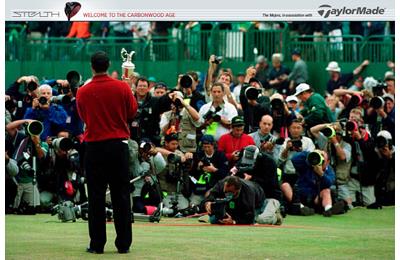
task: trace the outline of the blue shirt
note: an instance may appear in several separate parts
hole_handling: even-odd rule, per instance
[[[50,105],[49,109],[44,110],[39,108],[36,109],[28,108],[24,116],[24,119],[32,119],[37,120],[43,123],[44,128],[42,133],[40,137],[43,142],[50,136],[55,136],[59,131],[64,129],[66,124],[67,114],[65,110],[60,106],[54,105]]]

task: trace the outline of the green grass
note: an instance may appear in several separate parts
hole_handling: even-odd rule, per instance
[[[114,246],[115,232],[112,224],[107,225],[108,241],[106,245],[104,255],[93,255],[83,252],[88,243],[88,233],[87,222],[80,220],[75,223],[60,223],[55,216],[45,215],[26,216],[6,215],[5,232],[6,259],[219,259],[363,259],[394,259],[395,239],[395,207],[386,207],[382,210],[370,210],[358,208],[353,210],[347,214],[328,218],[319,215],[304,217],[288,216],[281,227],[261,226],[212,226],[208,224],[199,225],[196,219],[169,219],[163,218],[159,224],[138,222],[133,225],[134,239],[131,253],[124,255],[117,254]]]

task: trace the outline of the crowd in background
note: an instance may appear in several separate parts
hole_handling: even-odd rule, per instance
[[[276,53],[270,57],[271,64],[265,56],[257,57],[256,63],[245,71],[235,73],[215,55],[209,56],[209,68],[200,84],[199,72],[189,71],[179,75],[176,86],[168,86],[161,81],[134,73],[128,79],[122,79],[118,71],[109,72],[111,77],[128,83],[139,105],[135,120],[129,123],[131,137],[129,144],[131,177],[144,176],[132,186],[133,211],[145,213],[148,205],[157,206],[161,200],[168,209],[167,215],[176,215],[185,209],[212,214],[211,204],[230,193],[237,206],[227,209],[231,218],[220,223],[257,223],[282,224],[282,215],[342,214],[356,206],[375,208],[394,204],[395,79],[393,62],[389,62],[383,83],[362,73],[369,63],[367,59],[351,71],[343,71],[337,61],[331,61],[319,73],[329,73],[329,80],[322,95],[314,91],[308,80],[319,75],[309,74],[300,49],[294,49],[292,53],[293,69],[282,65],[282,54]],[[66,78],[42,81],[33,75],[24,75],[12,82],[6,92],[6,206],[9,213],[35,213],[39,206],[45,210],[62,201],[72,201],[78,204],[86,201],[85,176],[83,165],[84,146],[81,142],[85,127],[77,112],[75,96],[85,82],[77,72],[69,72]],[[112,30],[115,36],[147,37],[151,34],[166,35],[175,24],[163,22],[106,22],[94,29],[95,23],[83,22],[66,23],[60,22],[35,27],[35,23],[28,24],[30,34],[87,38],[93,35],[105,36]],[[301,35],[342,28],[341,22],[311,23],[293,23],[289,25]],[[385,24],[357,22],[350,22],[350,27],[356,34],[367,35],[374,29],[384,34]],[[201,25],[189,22],[184,26],[189,30]],[[280,24],[258,23],[259,29]],[[234,25],[228,23],[220,23],[228,29]]]

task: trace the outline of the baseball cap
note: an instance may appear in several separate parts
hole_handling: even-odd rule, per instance
[[[245,124],[243,117],[239,116],[235,116],[234,118],[233,116],[231,123],[232,127],[239,126],[244,126]]]
[[[309,85],[305,83],[303,83],[299,84],[296,88],[296,94],[295,92],[294,96],[297,96],[303,92],[311,89]]]
[[[296,48],[292,50],[292,55],[301,55],[301,50],[298,48]]]
[[[298,100],[296,96],[294,95],[290,95],[292,96],[288,96],[286,99],[286,102],[298,102]]]
[[[267,63],[267,60],[265,56],[263,55],[259,55],[256,60],[257,63]]]
[[[394,96],[391,94],[386,94],[381,97],[385,100],[388,99],[390,99],[393,103],[394,101]]]
[[[154,76],[150,76],[148,79],[148,81],[156,82],[157,81],[155,77]]]

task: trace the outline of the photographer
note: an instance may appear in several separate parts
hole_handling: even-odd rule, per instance
[[[262,116],[266,114],[271,114],[270,105],[270,99],[266,96],[262,95],[263,90],[262,85],[255,77],[256,73],[256,69],[253,67],[249,67],[246,71],[246,75],[243,86],[241,89],[240,95],[239,97],[243,112],[245,123],[245,132],[247,133],[256,131],[258,128],[258,124]]]
[[[62,107],[55,104],[51,103],[52,92],[52,88],[48,85],[42,85],[38,88],[39,90],[39,98],[34,98],[32,102],[32,107],[27,109],[23,119],[32,119],[41,121],[44,125],[44,129],[40,137],[42,141],[46,140],[48,136],[55,136],[58,130],[65,128],[66,123],[67,119],[67,113]]]
[[[6,91],[5,94],[11,98],[11,102],[17,107],[14,113],[14,120],[22,119],[26,111],[30,107],[32,107],[32,103],[33,99],[39,97],[39,89],[38,91],[39,82],[38,78],[32,75],[30,76],[23,76],[19,78],[14,82],[10,86]],[[23,84],[25,93],[20,93],[20,87]]]
[[[394,141],[395,139],[395,111],[394,96],[390,94],[386,94],[381,97],[379,96],[372,98],[370,102],[370,107],[366,110],[365,121],[369,125],[371,132],[372,136],[376,136],[380,130],[386,130],[390,132]]]
[[[214,100],[202,106],[199,112],[199,114],[203,123],[201,127],[202,129],[206,129],[202,133],[212,135],[217,142],[222,135],[228,133],[230,129],[231,123],[232,118],[238,115],[236,108],[231,104],[225,102],[223,98],[224,94],[224,86],[220,83],[214,83],[211,89],[211,94]]]
[[[18,184],[17,193],[15,198],[13,207],[16,212],[31,214],[35,214],[35,207],[40,206],[40,198],[37,181],[37,176],[39,171],[38,166],[40,166],[46,156],[48,149],[47,143],[41,141],[39,136],[43,129],[43,125],[38,121],[29,120],[27,125],[23,120],[20,120],[20,125],[25,124],[25,137],[17,147],[13,156],[11,157],[18,163],[19,171],[15,178]],[[24,208],[21,202],[28,204],[28,207]]]
[[[210,191],[206,197],[204,205],[206,210],[210,217],[210,224],[224,224],[228,225],[239,224],[254,224],[256,216],[263,206],[265,201],[265,196],[261,187],[257,184],[253,182],[241,179],[235,176],[229,176],[218,182]]]
[[[314,208],[318,211],[322,211],[323,216],[330,217],[334,214],[342,214],[346,210],[343,201],[338,202],[333,205],[332,201],[330,187],[335,183],[335,173],[329,165],[329,160],[327,155],[324,151],[316,150],[313,152],[302,152],[293,156],[291,160],[299,177],[296,183],[296,194],[293,196],[297,196],[300,203],[310,208]]]
[[[352,208],[352,202],[349,191],[348,184],[350,177],[350,170],[352,162],[352,150],[351,145],[343,140],[344,132],[339,124],[323,124],[314,126],[310,130],[315,138],[318,148],[326,152],[329,158],[330,165],[334,171],[336,176],[336,180],[335,185],[331,189],[335,191],[336,195],[339,200],[345,200],[349,208]]]
[[[229,162],[229,166],[233,166],[239,158],[239,154],[242,149],[248,145],[254,145],[254,140],[248,135],[244,133],[244,129],[245,123],[242,116],[235,116],[232,120],[232,127],[231,132],[226,134],[222,135],[218,142],[218,150],[225,153],[225,155]]]
[[[289,127],[289,131],[290,137],[286,138],[280,150],[280,155],[279,162],[282,166],[283,173],[281,183],[281,189],[285,200],[289,203],[288,207],[292,202],[293,190],[298,178],[298,176],[294,167],[291,160],[295,155],[301,152],[305,151],[309,152],[314,150],[315,146],[312,140],[308,137],[302,136],[303,132],[303,122],[299,119],[294,119]]]
[[[42,190],[57,194],[58,202],[69,201],[79,203],[87,201],[84,185],[83,171],[81,169],[79,150],[80,143],[72,138],[69,132],[65,130],[62,130],[54,137],[46,139],[49,146],[49,151],[47,160],[47,174],[44,174],[39,180],[43,185],[41,186]]]
[[[128,140],[129,154],[129,171],[132,179],[141,176],[143,177],[133,183],[134,187],[132,194],[132,206],[133,212],[144,213],[146,205],[158,206],[162,199],[160,195],[159,184],[158,180],[156,176],[166,167],[166,163],[161,153],[157,152],[156,147],[151,143],[149,139],[142,139],[139,145],[136,141],[130,139]]]
[[[135,95],[138,105],[138,112],[135,117],[135,118],[131,124],[131,139],[132,139],[138,142],[143,138],[148,138],[157,146],[159,146],[161,141],[160,134],[160,126],[159,128],[160,117],[162,113],[171,109],[172,100],[170,96],[166,95],[159,97],[152,97],[150,94],[149,82],[146,78],[140,77],[136,82],[136,90]]]
[[[197,128],[201,126],[201,120],[198,112],[185,101],[181,92],[175,91],[173,94],[172,99],[173,101],[172,110],[166,112],[161,116],[160,125],[161,131],[163,135],[167,135],[170,131],[179,133],[179,145],[180,149],[184,152],[196,152],[197,145],[196,140],[196,132]]]
[[[273,119],[274,123],[273,127],[273,131],[280,134],[281,137],[286,137],[288,129],[289,124],[290,126],[291,121],[297,118],[296,114],[294,110],[290,110],[287,103],[284,102],[284,99],[282,95],[278,93],[274,93],[270,98],[271,110],[271,115]]]
[[[162,192],[165,193],[163,200],[165,206],[175,210],[184,209],[189,206],[188,197],[190,196],[189,185],[189,173],[191,169],[193,160],[193,154],[188,152],[184,153],[178,149],[179,143],[179,139],[178,134],[172,133],[164,137],[165,145],[161,148],[157,148],[157,151],[161,153],[167,163],[166,167],[158,176]]]
[[[313,92],[309,85],[305,83],[297,85],[295,95],[298,99],[302,101],[304,105],[304,107],[300,112],[304,118],[305,124],[305,128],[308,129],[318,124],[325,123],[329,123],[333,121],[333,117],[330,110],[326,104],[324,98],[320,94]]]
[[[279,140],[271,133],[271,131],[273,127],[273,118],[269,115],[264,115],[261,119],[259,123],[259,130],[248,135],[252,137],[256,145],[262,152],[267,153],[273,157],[276,162],[279,158],[279,153],[281,144]]]
[[[184,100],[189,100],[189,105],[195,109],[198,112],[200,109],[205,103],[205,97],[197,90],[197,86],[199,83],[199,77],[197,73],[193,71],[190,71],[186,73],[188,74],[182,75],[180,76],[178,84],[178,89],[182,91],[184,95]]]
[[[258,148],[254,145],[247,145],[240,154],[240,159],[231,170],[232,174],[241,178],[255,182],[263,189],[266,199],[266,205],[262,212],[262,214],[257,217],[257,222],[261,224],[275,224],[280,225],[282,222],[282,217],[279,210],[282,196],[279,186],[277,171],[277,166],[273,158],[267,154],[260,152]]]
[[[78,72],[74,71],[69,71],[66,77],[68,79],[62,83],[63,84],[58,83],[59,95],[52,98],[52,102],[58,104],[63,107],[67,114],[66,125],[66,129],[71,133],[73,137],[77,137],[83,133],[83,122],[79,116],[76,105],[76,93],[80,83],[81,77]]]
[[[197,159],[194,165],[197,165],[197,167],[194,166],[193,176],[196,180],[196,183],[194,183],[192,178],[193,186],[193,192],[190,198],[190,204],[195,206],[200,204],[204,199],[205,193],[212,187],[216,184],[216,182],[224,178],[228,175],[228,162],[224,154],[216,149],[216,143],[214,139],[211,135],[205,135],[200,139],[201,146],[201,150],[198,154]]]
[[[229,69],[219,74],[216,81],[213,80],[214,75],[217,70],[218,65],[223,61],[223,57],[219,56],[211,55],[209,59],[209,66],[206,79],[204,84],[205,88],[205,94],[206,100],[214,100],[211,89],[215,83],[221,83],[223,87],[224,96],[223,97],[225,102],[229,102],[231,104],[237,109],[237,104],[234,97],[231,92],[230,87],[233,81],[233,77]]]
[[[375,172],[376,176],[375,193],[376,201],[373,205],[369,205],[368,209],[369,208],[378,208],[382,206],[391,205],[395,205],[395,149],[393,141],[391,134],[387,131],[384,130],[379,132],[375,140],[375,149],[366,155],[368,168],[371,172]]]

